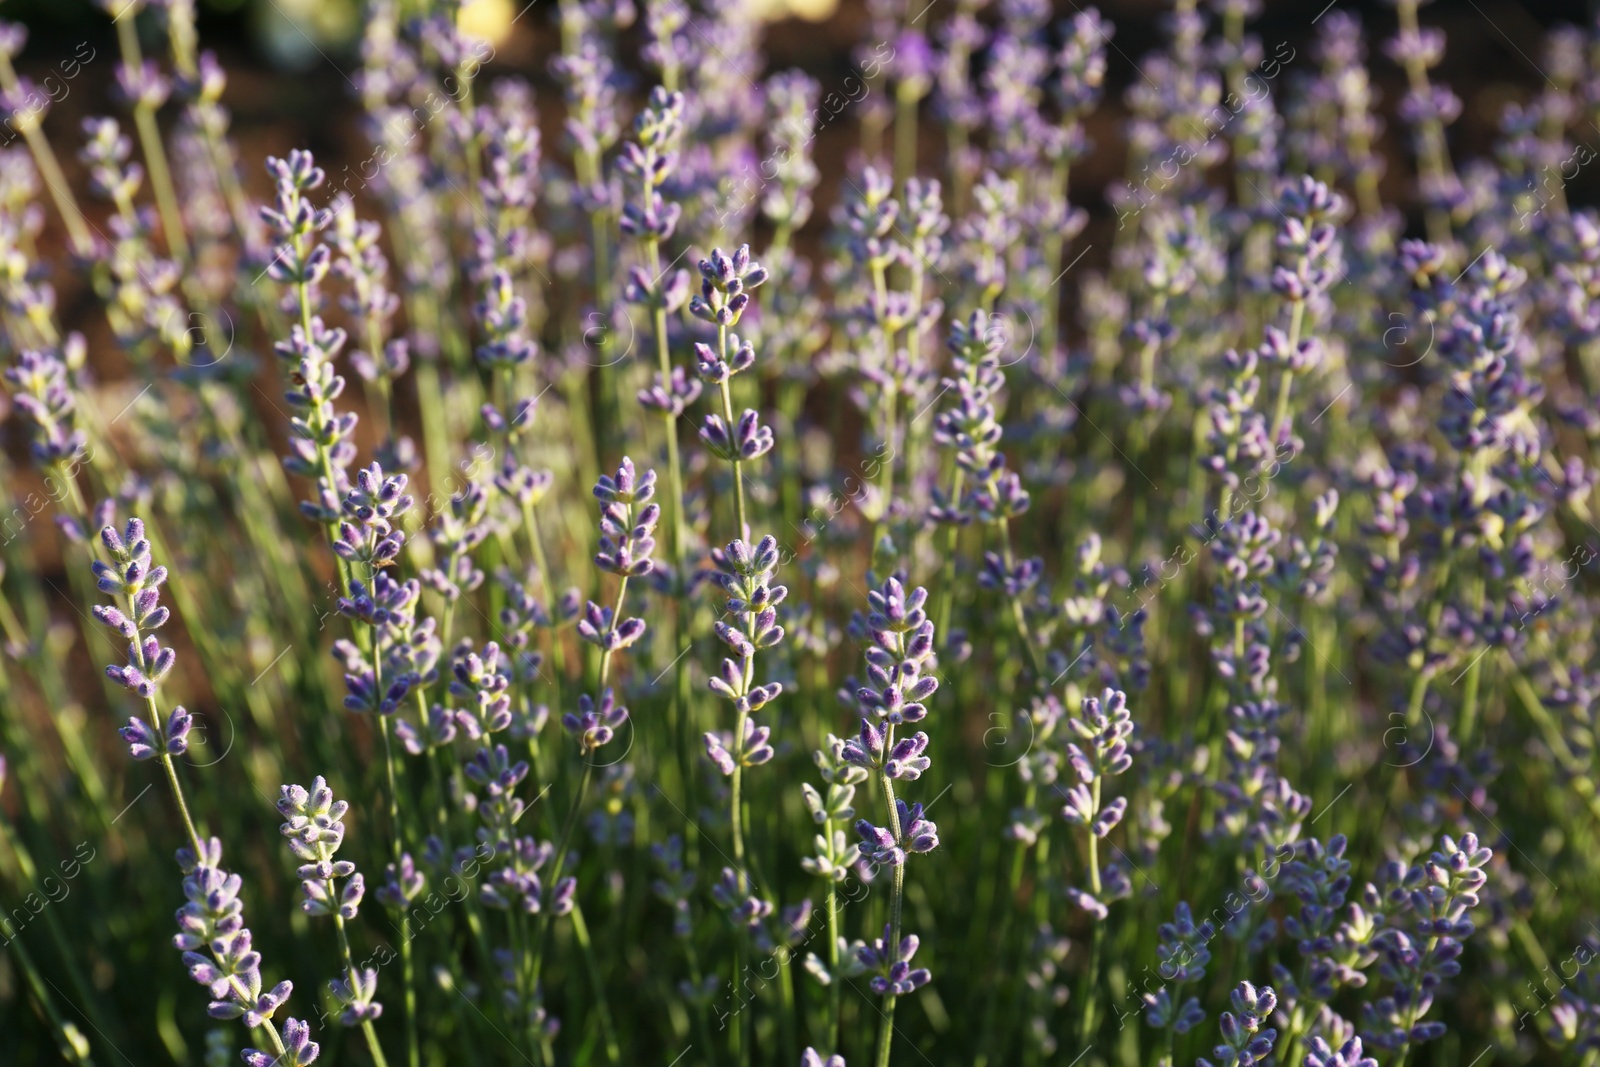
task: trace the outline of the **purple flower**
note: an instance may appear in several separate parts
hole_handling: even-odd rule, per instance
[[[60,353],[25,350],[19,354],[16,364],[4,370],[3,379],[12,387],[14,403],[27,421],[31,437],[30,452],[35,462],[47,467],[63,464],[83,455],[88,443],[87,433],[77,427],[77,406],[68,371],[68,359],[75,350],[81,358],[83,339],[74,334]]]
[[[601,499],[599,548],[593,562],[602,570],[624,577],[642,577],[650,573],[653,565],[650,556],[655,546],[653,533],[660,517],[660,507],[652,502],[635,511],[635,505],[649,498],[650,490],[647,486],[642,493],[623,494],[627,499]],[[617,484],[623,473],[621,468],[613,483]],[[653,485],[653,472],[646,473]],[[598,486],[595,495],[601,495]],[[631,467],[629,460],[623,461]]]
[[[921,942],[915,935],[906,935],[891,947],[886,947],[891,940],[890,928],[886,926],[883,937],[876,939],[870,945],[862,945],[857,950],[858,959],[867,970],[875,972],[869,984],[873,992],[886,996],[905,996],[926,984],[932,977],[926,968],[912,968],[910,964]]]
[[[903,800],[896,799],[898,835],[891,828],[879,827],[864,819],[856,822],[856,829],[862,840],[861,854],[867,861],[887,866],[897,866],[904,863],[908,853],[925,854],[939,845],[937,826],[924,816],[922,806],[919,802],[908,807]]]
[[[919,586],[908,595],[897,579],[890,577],[880,589],[869,592],[870,611],[862,627],[871,644],[866,653],[867,686],[858,686],[853,693],[860,708],[891,726],[921,721],[927,713],[923,702],[938,689],[938,679],[932,673],[938,666],[934,655],[933,624],[924,611],[928,592]]]
[[[528,337],[527,304],[525,298],[514,295],[510,271],[497,267],[490,276],[483,296],[476,308],[477,317],[483,328],[484,340],[474,349],[477,360],[492,373],[509,372],[533,359],[538,354],[539,344]]]
[[[1492,850],[1481,845],[1476,835],[1468,832],[1458,840],[1443,834],[1436,849],[1426,860],[1407,869],[1389,896],[1389,923],[1371,939],[1380,954],[1380,974],[1394,984],[1391,992],[1363,1006],[1363,1040],[1377,1047],[1395,1051],[1442,1037],[1445,1031],[1443,1023],[1421,1020],[1433,1000],[1433,991],[1445,979],[1460,974],[1463,943],[1476,929],[1467,913],[1481,902],[1478,893],[1488,879],[1484,869],[1493,856]],[[1404,927],[1408,917],[1412,920],[1409,934]]]
[[[664,199],[659,190],[671,177],[678,163],[678,144],[683,133],[686,102],[683,94],[658,86],[651,91],[646,108],[638,116],[634,124],[635,140],[625,143],[617,162],[617,169],[638,182],[639,198],[624,204],[619,224],[625,235],[643,237],[655,243],[672,238],[682,211],[681,205]],[[639,303],[654,303],[663,295],[642,270],[626,298]]]
[[[337,914],[346,921],[356,918],[365,889],[364,880],[351,862],[332,858],[343,842],[344,830],[342,819],[349,806],[346,801],[336,801],[325,780],[318,775],[309,790],[298,785],[283,785],[277,807],[286,820],[279,828],[294,855],[302,864],[297,870],[305,898],[301,908],[311,916]],[[347,879],[341,891],[337,879]]]
[[[766,455],[774,447],[775,437],[771,427],[760,423],[758,412],[746,408],[731,431],[721,415],[706,414],[699,433],[700,439],[713,454],[726,461],[747,461]]]
[[[289,1017],[285,1022],[282,1031],[282,1038],[286,1052],[281,1056],[253,1049],[244,1050],[243,1057],[248,1067],[306,1067],[316,1060],[320,1052],[320,1046],[310,1040],[311,1029],[308,1023]]]
[[[330,980],[328,987],[330,993],[342,1008],[339,1018],[340,1024],[350,1028],[376,1019],[382,1015],[382,1005],[373,1000],[377,989],[377,972],[375,968],[351,968],[343,978]]]
[[[1249,982],[1242,982],[1229,994],[1234,1011],[1222,1013],[1220,1024],[1223,1043],[1214,1047],[1213,1053],[1223,1065],[1237,1064],[1241,1067],[1254,1067],[1265,1062],[1272,1051],[1277,1031],[1271,1028],[1262,1029],[1261,1024],[1276,1008],[1277,998],[1270,986],[1258,989]],[[1197,1067],[1214,1067],[1203,1057],[1197,1060]]]
[[[802,1054],[800,1067],[847,1067],[844,1056],[836,1054],[825,1058],[812,1047],[807,1047]]]
[[[691,378],[682,367],[673,367],[669,377],[665,380],[657,373],[652,387],[638,391],[637,398],[640,404],[646,408],[676,418],[682,415],[702,394],[702,382],[696,378]]]
[[[171,615],[159,601],[159,588],[167,579],[166,567],[152,566],[150,548],[141,519],[132,518],[120,535],[112,525],[102,528],[101,539],[113,562],[94,560],[93,569],[100,592],[116,597],[122,606],[95,605],[95,618],[129,640],[127,664],[107,666],[106,675],[129,691],[152,702],[161,681],[176,662],[176,653],[145,632],[161,627]]]
[[[586,694],[579,696],[579,710],[577,714],[567,713],[563,718],[563,724],[568,732],[579,742],[582,753],[586,755],[611,741],[617,728],[628,720],[628,709],[617,704],[612,689],[608,687],[602,692],[598,705]]]
[[[709,259],[701,259],[698,265],[702,279],[701,292],[690,299],[690,312],[704,321],[724,327],[736,326],[750,299],[750,292],[765,282],[769,276],[767,270],[751,260],[749,245],[742,245],[731,255],[725,254],[720,248],[714,249]]]
[[[253,950],[251,933],[243,924],[240,877],[221,869],[221,841],[214,837],[202,843],[200,855],[187,848],[178,851],[177,860],[184,873],[183,890],[186,902],[176,914],[179,931],[173,940],[193,981],[208,987],[212,999],[207,1014],[216,1019],[242,1018],[247,1028],[254,1029],[269,1020],[292,992],[292,983],[285,981],[264,992],[260,971],[260,955]]]
[[[758,927],[774,910],[771,902],[759,898],[748,892],[745,887],[748,883],[731,869],[724,867],[721,872],[718,882],[711,887],[711,894],[716,904],[730,914],[730,918],[739,926],[753,929]]]
[[[638,618],[628,618],[617,621],[613,608],[598,605],[592,601],[587,601],[582,619],[577,623],[577,632],[582,639],[597,646],[604,652],[614,652],[631,646],[644,636],[646,629],[645,620]]]
[[[411,853],[402,853],[398,866],[392,862],[385,867],[385,883],[376,891],[377,899],[387,907],[400,911],[408,909],[413,901],[421,894],[426,885],[425,876],[416,868]]]
[[[694,346],[697,373],[703,382],[718,385],[747,370],[755,364],[755,352],[749,340],[742,341],[737,334],[730,334],[726,344],[731,353],[726,357],[708,345],[698,342]]]
[[[405,542],[404,532],[395,528],[391,519],[409,510],[414,499],[404,492],[407,482],[405,474],[386,476],[381,466],[375,462],[357,472],[356,484],[350,488],[342,504],[344,520],[339,523],[333,548],[340,557],[352,563],[362,563],[374,571],[395,562]]]
[[[549,861],[555,849],[550,843],[539,843],[529,836],[514,840],[505,850],[509,857],[508,865],[496,869],[480,888],[480,898],[486,906],[502,909],[516,909],[528,914],[539,914],[549,910],[552,915],[563,915],[570,913],[576,885],[575,878],[563,878],[547,894],[538,873]]]
[[[471,739],[476,740],[505,729],[511,725],[510,697],[509,693],[510,681],[504,670],[502,650],[496,642],[489,642],[484,646],[481,654],[473,652],[467,643],[458,646],[451,670],[450,694],[460,700],[468,702],[468,707],[455,711],[456,725]],[[442,744],[444,728],[440,725],[432,728]]]
[[[130,757],[137,761],[149,759],[164,752],[170,756],[181,755],[187,751],[187,737],[192,725],[192,718],[182,706],[177,706],[171,713],[162,729],[156,729],[142,719],[131,716],[127,725],[119,730],[119,734],[128,745]]]
[[[745,718],[743,722],[743,735],[737,740],[729,733],[716,733],[708,732],[703,735],[703,741],[708,757],[723,775],[731,776],[737,766],[755,766],[768,762],[773,758],[774,750],[769,742],[771,731],[768,727],[756,725],[753,719]]]
[[[1306,1067],[1378,1067],[1378,1060],[1364,1055],[1361,1038],[1353,1037],[1346,1041],[1337,1049],[1333,1049],[1321,1036],[1311,1037],[1305,1060]]]

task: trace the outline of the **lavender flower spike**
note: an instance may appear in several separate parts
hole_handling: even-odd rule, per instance
[[[342,1006],[340,1021],[345,1027],[361,1026],[372,1058],[381,1067],[386,1063],[372,1023],[382,1013],[382,1005],[376,1002],[377,972],[373,968],[360,969],[354,964],[343,923],[356,918],[365,892],[365,880],[350,861],[333,859],[344,839],[343,817],[350,807],[346,801],[336,801],[323,776],[317,776],[309,789],[294,784],[282,786],[276,808],[286,818],[280,829],[295,856],[304,862],[295,872],[302,881],[303,909],[311,916],[332,915],[343,959],[343,976],[330,980],[328,990]]]
[[[321,1046],[310,1040],[310,1025],[302,1020],[287,1018],[283,1030],[283,1039],[286,1049],[280,1056],[253,1049],[246,1049],[242,1054],[247,1067],[307,1067],[318,1058]]]
[[[739,660],[723,659],[721,674],[708,680],[709,689],[733,704],[740,717],[760,711],[783,691],[780,683],[755,684],[753,678],[756,653],[776,646],[784,637],[777,610],[787,597],[787,587],[773,583],[779,559],[778,542],[770,534],[753,547],[741,540],[732,541],[723,551],[712,554],[719,571],[717,579],[727,594],[725,620],[720,620],[713,626],[717,635]]]
[[[750,292],[765,282],[769,276],[767,270],[751,260],[749,245],[742,245],[730,256],[719,248],[714,249],[709,259],[700,260],[698,266],[702,279],[701,292],[691,297],[689,307],[692,314],[704,321],[726,328],[737,325],[743,312],[750,302]]]
[[[253,950],[251,932],[243,925],[240,876],[221,869],[221,841],[214,837],[201,844],[200,850],[180,849],[176,858],[185,875],[183,890],[187,902],[177,913],[179,932],[173,939],[193,980],[208,987],[212,1000],[207,1013],[215,1019],[242,1019],[248,1030],[266,1025],[292,992],[292,982],[285,981],[263,992],[259,953]]]
[[[1106,901],[1126,896],[1132,891],[1127,876],[1116,863],[1100,866],[1098,844],[1120,823],[1128,807],[1123,796],[1105,803],[1101,793],[1107,778],[1127,772],[1132,763],[1127,741],[1133,730],[1124,692],[1107,688],[1100,697],[1083,700],[1081,717],[1069,719],[1070,728],[1084,744],[1068,743],[1067,758],[1079,781],[1066,790],[1062,816],[1069,824],[1088,828],[1089,888],[1070,888],[1066,893],[1072,901],[1098,919],[1106,918]]]
[[[305,897],[301,908],[312,916],[335,914],[346,921],[356,918],[364,890],[364,880],[350,861],[332,859],[344,840],[343,817],[349,806],[347,801],[336,801],[324,778],[318,775],[309,790],[299,785],[283,785],[277,807],[286,820],[280,829],[294,855],[303,862],[297,870]],[[348,879],[341,893],[337,890],[336,879]]]
[[[1364,1055],[1362,1043],[1360,1037],[1352,1037],[1337,1049],[1331,1048],[1326,1040],[1319,1036],[1312,1038],[1305,1059],[1305,1067],[1378,1067],[1378,1060]]]
[[[130,519],[120,535],[112,525],[102,528],[101,540],[113,562],[95,561],[93,567],[99,590],[115,597],[122,606],[95,605],[92,610],[96,619],[130,642],[127,664],[107,666],[106,675],[147,701],[147,718],[133,717],[118,732],[128,746],[130,758],[140,761],[158,757],[168,758],[186,753],[193,718],[181,705],[173,708],[163,724],[153,702],[160,682],[177,659],[172,649],[163,647],[149,633],[169,621],[170,611],[160,603],[160,587],[167,579],[167,568],[151,564],[150,547],[141,519]]]
[[[99,605],[93,609],[96,619],[130,641],[127,665],[106,667],[106,676],[137,695],[152,702],[160,683],[176,662],[176,653],[142,631],[158,629],[171,615],[159,602],[159,588],[167,579],[167,568],[151,564],[150,543],[146,538],[142,520],[130,519],[121,535],[110,525],[101,530],[101,539],[113,562],[94,561],[93,569],[100,591],[118,598],[123,608]]]
[[[914,991],[927,983],[932,978],[927,968],[912,968],[910,962],[921,943],[915,935],[907,935],[895,942],[890,926],[886,926],[882,937],[858,949],[858,956],[867,969],[876,972],[869,984],[874,992],[884,996],[900,996]]]
[[[621,577],[622,582],[615,608],[599,606],[590,600],[577,627],[580,638],[599,647],[604,654],[601,681],[602,690],[607,679],[611,653],[634,644],[645,634],[646,624],[641,618],[619,618],[629,578],[651,574],[654,545],[653,530],[659,519],[659,507],[651,502],[655,492],[656,474],[652,469],[638,475],[631,459],[624,456],[614,476],[601,474],[593,491],[601,506],[599,549],[595,557],[596,565]]]
[[[1213,1053],[1224,1067],[1236,1064],[1240,1067],[1255,1067],[1266,1062],[1272,1051],[1277,1031],[1271,1028],[1262,1029],[1261,1023],[1276,1009],[1277,999],[1271,987],[1263,987],[1259,990],[1249,982],[1241,982],[1230,994],[1233,1011],[1223,1013],[1220,1025],[1223,1041],[1213,1049]],[[1202,1057],[1197,1060],[1197,1067],[1213,1067],[1212,1062]]]

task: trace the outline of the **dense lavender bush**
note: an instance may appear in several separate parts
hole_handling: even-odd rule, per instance
[[[1552,30],[1534,94],[1497,107],[1492,152],[1471,154],[1454,126],[1469,103],[1436,78],[1447,41],[1404,0],[1364,24],[1335,2],[1282,41],[1255,34],[1256,0],[1176,0],[1151,55],[1128,56],[1108,13],[1036,0],[866,1],[849,54],[824,72],[770,69],[761,22],[739,0],[572,0],[519,14],[502,51],[453,3],[371,0],[357,56],[333,55],[358,116],[324,152],[257,153],[230,131],[229,105],[249,101],[197,36],[193,0],[101,0],[109,16],[60,64],[0,23],[0,331],[6,447],[0,508],[0,1063],[406,1064],[1211,1065],[1600,1064],[1600,593],[1596,458],[1600,434],[1600,216],[1579,195],[1600,108],[1600,30]]]

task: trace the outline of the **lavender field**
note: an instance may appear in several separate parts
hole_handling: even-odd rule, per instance
[[[65,39],[0,25],[0,1065],[879,1067],[1398,1067],[1600,1063],[1600,218],[1588,169],[1600,146],[1600,24],[1550,26],[1521,56],[1523,89],[1490,96],[1448,76],[1446,5],[1174,0],[1169,10],[1037,0],[865,0],[814,23],[768,21],[743,0],[540,0],[491,24],[453,0],[369,0],[347,45],[304,39],[337,78],[297,88],[324,120],[309,137],[272,103],[309,75],[218,58],[193,0],[102,0]],[[803,31],[830,57],[799,70],[777,60]]]

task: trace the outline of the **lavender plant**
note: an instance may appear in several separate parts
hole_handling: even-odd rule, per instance
[[[1045,1064],[1357,1066],[1600,1063],[1595,894],[1600,823],[1596,442],[1600,440],[1600,223],[1591,186],[1600,61],[1595,26],[1483,25],[1488,42],[1539,60],[1458,74],[1479,29],[1416,0],[1289,19],[1251,0],[1173,0],[1166,12],[1063,10],[1042,0],[872,1],[816,24],[738,1],[501,5],[375,0],[272,13],[274,46],[223,49],[191,0],[111,1],[0,31],[0,932],[0,1019],[7,1063],[490,1064]],[[272,67],[301,26],[310,69]],[[147,955],[170,938],[190,979]],[[321,999],[289,1015],[295,984]]]

